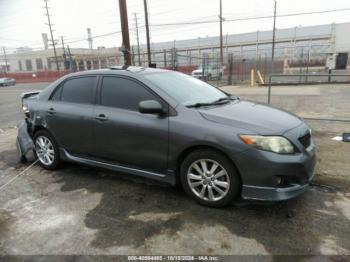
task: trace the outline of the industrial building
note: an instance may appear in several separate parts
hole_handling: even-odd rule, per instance
[[[300,60],[307,61],[310,66],[334,69],[346,69],[348,65],[348,54],[350,50],[350,23],[343,23],[304,27],[298,27],[276,30],[276,44],[275,53],[276,59],[283,67],[283,72],[287,73],[300,64]],[[214,59],[219,56],[219,36],[157,43],[152,43],[151,48],[153,61],[160,67],[168,67],[175,64],[179,66],[192,65],[197,65],[201,63],[204,54]],[[236,61],[268,61],[271,56],[272,31],[258,31],[256,32],[224,36],[224,63],[227,63],[227,54],[231,53]],[[61,48],[57,48],[58,63],[60,70],[74,66],[74,70],[83,70],[96,69],[123,63],[122,55],[117,47],[111,48],[102,48],[92,49],[91,34],[88,40],[89,48],[72,48],[69,53]],[[7,55],[8,67],[9,72],[25,72],[56,71],[56,64],[53,49],[45,49],[36,51],[28,49],[20,49],[14,53]],[[140,64],[147,67],[147,49],[145,45],[140,45]],[[132,46],[133,62],[138,65],[138,52],[136,46]]]
[[[56,48],[59,69],[62,70],[69,68],[72,64],[78,70],[85,70],[102,68],[111,65],[119,64],[118,55],[118,48],[99,48],[95,49],[81,48],[71,48],[69,54],[67,50],[63,51],[63,48]],[[7,60],[9,64],[9,72],[31,72],[52,71],[56,71],[57,69],[54,53],[53,49],[35,50],[35,51],[28,48],[20,48],[15,53],[7,55]]]

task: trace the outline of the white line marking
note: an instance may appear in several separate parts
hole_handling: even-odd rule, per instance
[[[38,159],[30,165],[14,177],[6,183],[0,187],[0,191],[4,188],[11,183],[20,176],[22,175],[28,170],[35,165],[38,161]]]

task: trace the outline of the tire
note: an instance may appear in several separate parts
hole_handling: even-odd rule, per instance
[[[239,197],[241,189],[241,182],[240,177],[231,161],[223,154],[214,150],[206,149],[202,150],[198,150],[194,151],[187,156],[181,164],[180,173],[180,178],[182,186],[187,194],[193,199],[200,204],[211,207],[223,207],[232,203],[235,199]],[[217,165],[213,172],[210,172],[214,165]],[[203,170],[210,171],[203,175]],[[203,167],[203,161],[206,162],[205,167]]]
[[[44,168],[49,170],[53,170],[57,169],[60,163],[59,149],[57,144],[54,138],[48,131],[44,130],[39,130],[39,131],[35,133],[34,138],[35,152],[35,156],[38,158],[40,166]],[[40,150],[41,150],[42,154],[39,154]],[[48,156],[45,158],[44,154]],[[49,143],[46,144],[47,140]]]

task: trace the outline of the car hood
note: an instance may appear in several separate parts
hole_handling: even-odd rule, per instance
[[[291,129],[296,127],[303,123],[302,119],[288,112],[263,104],[252,102],[250,101],[238,100],[233,102],[219,106],[199,109],[200,114],[207,120],[247,130],[254,133],[264,135],[280,135]]]
[[[202,73],[204,71],[201,69],[197,69],[193,71],[191,72],[193,73]]]

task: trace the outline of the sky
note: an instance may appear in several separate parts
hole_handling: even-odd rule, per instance
[[[93,37],[105,34],[109,36],[94,38],[94,46],[119,47],[122,41],[118,0],[50,0],[48,3],[54,30],[54,39],[60,39],[61,35],[71,47],[88,47],[86,28],[91,28]],[[151,42],[160,42],[219,35],[219,23],[188,25],[156,26],[160,24],[214,20],[219,20],[219,0],[148,0],[149,17],[151,34]],[[0,47],[5,47],[10,54],[18,47],[27,46],[36,49],[43,49],[41,33],[49,33],[43,0],[0,0]],[[262,16],[273,16],[273,0],[223,0],[223,16],[225,20]],[[350,0],[277,0],[277,15],[293,13],[308,12],[350,8]],[[350,22],[350,10],[319,14],[277,18],[277,29],[299,26],[305,26],[336,23]],[[227,22],[223,22],[223,34],[234,34],[267,30],[271,30],[274,21],[270,18],[265,19]],[[143,6],[143,0],[127,0],[129,27],[131,44],[136,45],[136,37],[134,13],[138,16],[140,43],[146,43],[144,11]]]

